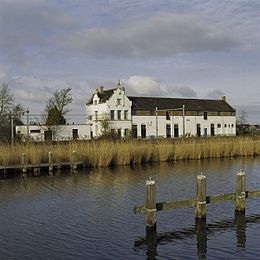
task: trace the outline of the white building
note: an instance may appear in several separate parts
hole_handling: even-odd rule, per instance
[[[86,124],[90,125],[90,137],[97,137],[103,134],[105,130],[116,132],[119,137],[126,137],[131,133],[132,137],[137,138],[166,138],[184,136],[204,136],[227,135],[236,135],[236,110],[228,104],[225,97],[218,100],[194,99],[165,98],[149,97],[140,97],[126,96],[124,87],[119,83],[116,88],[105,90],[102,86],[96,90],[86,105]]]
[[[226,101],[225,96],[218,100],[194,99],[167,98],[151,97],[139,97],[127,96],[124,89],[119,82],[116,88],[106,90],[102,87],[98,87],[86,105],[86,120],[85,124],[79,125],[63,125],[50,127],[39,125],[30,125],[16,126],[16,135],[20,135],[23,141],[27,138],[37,141],[53,140],[58,141],[62,140],[85,139],[89,139],[101,136],[105,131],[112,132],[121,137],[146,138],[167,138],[185,136],[205,136],[228,135],[236,135],[236,111]]]
[[[86,139],[90,139],[90,126],[86,124],[80,125],[73,124],[69,125],[65,125],[55,126],[50,127],[42,125],[28,125],[16,126],[16,135],[20,136],[22,141],[24,141],[28,139],[35,141],[51,141],[49,140],[55,141],[74,140],[78,139],[81,140]]]

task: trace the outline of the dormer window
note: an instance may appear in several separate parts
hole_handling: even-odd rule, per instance
[[[121,99],[117,99],[117,105],[121,105]]]

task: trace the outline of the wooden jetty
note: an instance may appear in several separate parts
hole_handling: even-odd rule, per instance
[[[250,198],[254,198],[260,195],[260,190],[256,190],[248,191],[245,188],[245,173],[240,170],[236,176],[236,192],[227,194],[208,196],[206,194],[206,178],[203,174],[197,175],[197,187],[196,198],[178,201],[162,202],[157,203],[155,193],[155,181],[150,178],[150,179],[146,181],[146,201],[145,205],[138,206],[134,207],[134,214],[145,214],[146,220],[146,229],[156,229],[157,219],[157,212],[186,207],[194,207],[195,219],[206,219],[206,204],[214,204],[226,201],[234,201],[235,211],[238,212],[245,212],[245,199]]]
[[[21,164],[15,165],[0,166],[0,175],[3,179],[4,178],[10,174],[15,173],[22,174],[22,176],[26,176],[31,174],[29,173],[33,173],[34,176],[39,176],[41,171],[42,172],[46,172],[50,175],[53,175],[53,172],[57,171],[61,169],[70,169],[74,171],[75,172],[78,168],[82,168],[86,166],[84,163],[77,160],[77,155],[76,151],[73,151],[71,157],[71,161],[65,162],[61,162],[55,163],[54,160],[53,152],[49,150],[48,155],[48,162],[45,163],[35,164],[28,163],[28,161],[27,157],[25,153],[22,153],[21,158]]]

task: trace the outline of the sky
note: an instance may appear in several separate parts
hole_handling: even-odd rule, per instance
[[[84,106],[97,87],[102,85],[106,88],[114,88],[120,79],[128,95],[169,97],[218,99],[225,94],[229,103],[236,108],[238,116],[244,110],[247,114],[247,121],[260,124],[260,0],[108,0],[0,0],[0,83],[7,82],[17,102],[29,109],[31,115],[42,113],[46,103],[56,90],[72,87],[73,103],[69,106],[71,118],[77,115],[84,117]]]

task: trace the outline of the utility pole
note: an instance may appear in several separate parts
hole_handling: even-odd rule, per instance
[[[27,115],[27,141],[29,141],[29,112],[28,107],[26,111]]]
[[[185,137],[185,105],[183,105],[182,109],[183,123],[183,137]]]
[[[156,139],[158,139],[158,108],[156,105],[156,111],[155,109],[156,117]]]
[[[14,116],[15,115],[11,114],[11,143],[13,147],[14,145]]]

